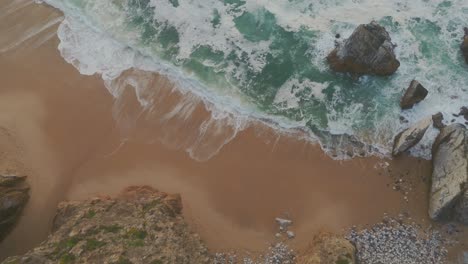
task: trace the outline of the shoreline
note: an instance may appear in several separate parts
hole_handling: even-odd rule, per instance
[[[213,251],[235,249],[251,251],[263,251],[274,238],[276,227],[274,219],[286,213],[292,218],[297,237],[290,242],[292,249],[305,250],[313,235],[321,231],[342,232],[354,226],[368,226],[380,222],[386,213],[395,217],[406,210],[415,221],[423,226],[431,225],[427,213],[428,184],[420,179],[429,179],[431,166],[430,161],[407,157],[384,161],[376,157],[358,158],[347,161],[332,160],[318,146],[297,139],[276,135],[269,127],[253,126],[241,132],[216,155],[206,162],[198,162],[190,158],[185,151],[171,148],[158,140],[168,134],[167,126],[138,126],[129,131],[131,140],[122,142],[122,130],[118,129],[113,118],[114,99],[107,91],[99,76],[83,76],[62,59],[57,49],[58,39],[52,33],[57,29],[51,28],[5,53],[0,53],[0,71],[5,74],[4,84],[0,89],[0,126],[10,132],[21,147],[22,162],[31,188],[31,198],[17,227],[0,245],[0,259],[25,252],[47,237],[58,202],[65,200],[83,200],[100,194],[113,195],[130,185],[149,185],[166,192],[182,194],[184,218]],[[139,115],[139,108],[134,93],[129,93],[124,99],[125,113]],[[393,189],[396,180],[402,178],[413,183],[406,202],[402,193]],[[176,124],[170,132],[179,138],[187,135],[180,128],[191,129],[187,124]],[[170,110],[177,99],[176,95],[161,108]],[[206,110],[202,109],[197,113],[198,120],[203,120]],[[154,142],[148,144],[148,137]]]

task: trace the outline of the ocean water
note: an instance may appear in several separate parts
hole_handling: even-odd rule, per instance
[[[213,156],[225,144],[253,122],[264,122],[281,133],[300,130],[305,138],[318,141],[326,152],[336,158],[345,158],[357,155],[388,155],[395,134],[409,125],[440,111],[450,122],[461,107],[468,104],[468,69],[459,50],[464,26],[468,26],[468,1],[462,0],[201,0],[44,0],[49,4],[61,10],[66,16],[58,31],[61,55],[84,75],[101,74],[110,92],[118,99],[128,85],[134,89],[143,109],[156,109],[153,90],[158,88],[145,82],[128,79],[124,87],[115,81],[125,71],[132,68],[165,75],[177,89],[188,96],[169,113],[181,119],[188,119],[196,104],[202,102],[211,112],[212,118],[193,129],[196,136],[183,146],[195,159],[206,160]],[[359,24],[368,23],[374,19],[387,28],[397,46],[396,51],[402,67],[391,77],[363,76],[359,78],[330,71],[324,58],[334,47],[336,33],[347,38]],[[427,99],[412,109],[402,112],[399,107],[399,100],[412,79],[418,79],[429,91]],[[432,129],[412,152],[414,156],[430,158],[430,145],[437,132]],[[409,123],[400,122],[400,116],[404,117]]]

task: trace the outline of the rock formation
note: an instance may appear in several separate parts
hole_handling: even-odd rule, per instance
[[[354,246],[348,240],[324,233],[317,236],[314,239],[309,250],[297,258],[296,264],[329,264],[341,263],[352,264],[356,263],[356,250]]]
[[[468,62],[468,27],[465,27],[464,30],[464,35],[463,40],[461,46],[461,50],[467,64]]]
[[[412,147],[416,145],[423,137],[425,133],[431,124],[432,122],[432,118],[426,118],[413,126],[401,132],[395,137],[394,144],[392,152],[393,156],[397,156],[408,150]]]
[[[416,104],[424,100],[428,94],[428,92],[418,81],[414,80],[413,80],[408,88],[405,93],[401,100],[400,105],[402,109],[409,109],[413,107]]]
[[[20,216],[23,209],[29,198],[29,187],[25,183],[25,177],[11,176],[0,176],[0,241],[3,240],[15,224]]]
[[[198,236],[190,232],[180,213],[182,206],[180,196],[169,195],[147,187],[132,187],[124,191],[119,197],[112,199],[108,197],[97,198],[86,201],[61,203],[54,221],[53,232],[46,241],[23,256],[11,257],[4,263],[72,263],[76,262],[83,263],[205,263],[211,263],[209,253]]]
[[[390,35],[384,28],[374,21],[369,24],[360,25],[347,40],[340,44],[328,55],[327,60],[333,70],[339,72],[347,72],[356,74],[392,75],[399,67],[400,63],[395,56],[394,49],[395,45],[391,41]]]
[[[433,165],[432,184],[430,196],[429,213],[430,217],[435,220],[448,220],[454,217],[463,223],[467,225],[468,203],[467,195],[468,185],[468,131],[462,124],[453,124],[442,129],[433,146]]]

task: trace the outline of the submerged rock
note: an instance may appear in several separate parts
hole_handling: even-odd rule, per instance
[[[11,230],[16,223],[20,216],[23,209],[27,202],[29,198],[29,187],[25,183],[26,177],[10,176],[0,176],[0,241],[4,239]]]
[[[181,203],[179,196],[172,196],[147,187],[133,187],[126,189],[118,198],[103,197],[77,202],[64,202],[60,204],[54,222],[54,231],[42,244],[24,255],[7,259],[4,263],[182,263],[211,263],[210,255],[198,236],[190,232],[180,213]]]
[[[467,120],[468,122],[468,107],[462,107],[460,110],[459,114],[456,116],[463,116],[465,120]]]
[[[461,45],[461,50],[467,64],[468,62],[468,29],[466,26],[464,29],[465,34],[463,38],[463,41]]]
[[[433,166],[432,183],[430,195],[429,212],[430,217],[435,220],[448,220],[453,218],[456,212],[458,219],[464,221],[468,208],[468,204],[466,200],[466,194],[468,186],[468,131],[462,124],[453,124],[442,129],[434,143],[432,152],[433,156]],[[463,223],[468,224],[468,222]]]
[[[438,112],[438,113],[432,116],[433,126],[436,128],[441,129],[445,127],[445,125],[443,123],[444,117],[442,113],[440,112]]]
[[[401,132],[395,137],[394,144],[392,152],[393,156],[397,156],[408,150],[420,142],[432,122],[432,118],[426,118],[413,126]]]
[[[343,263],[352,264],[356,263],[356,249],[351,242],[343,238],[341,238],[328,234],[321,234],[315,237],[310,249],[305,253],[298,257],[296,263],[299,264],[328,264]]]
[[[327,60],[333,70],[339,72],[346,72],[358,74],[391,75],[399,68],[400,64],[395,55],[394,50],[395,45],[391,41],[391,37],[384,27],[380,26],[377,22],[374,21],[369,24],[361,25],[357,28],[349,38],[339,45],[328,55]]]
[[[405,93],[401,100],[400,105],[402,109],[409,109],[413,107],[416,104],[424,100],[428,94],[428,90],[425,89],[418,81],[414,80],[413,80],[408,88]]]

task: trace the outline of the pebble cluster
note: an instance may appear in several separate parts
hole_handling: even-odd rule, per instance
[[[439,232],[431,230],[422,230],[416,226],[392,219],[387,219],[382,223],[378,224],[371,228],[360,231],[352,230],[347,238],[356,245],[359,263],[366,264],[373,264],[377,263],[388,264],[443,264],[448,251],[443,247],[448,243]]]

